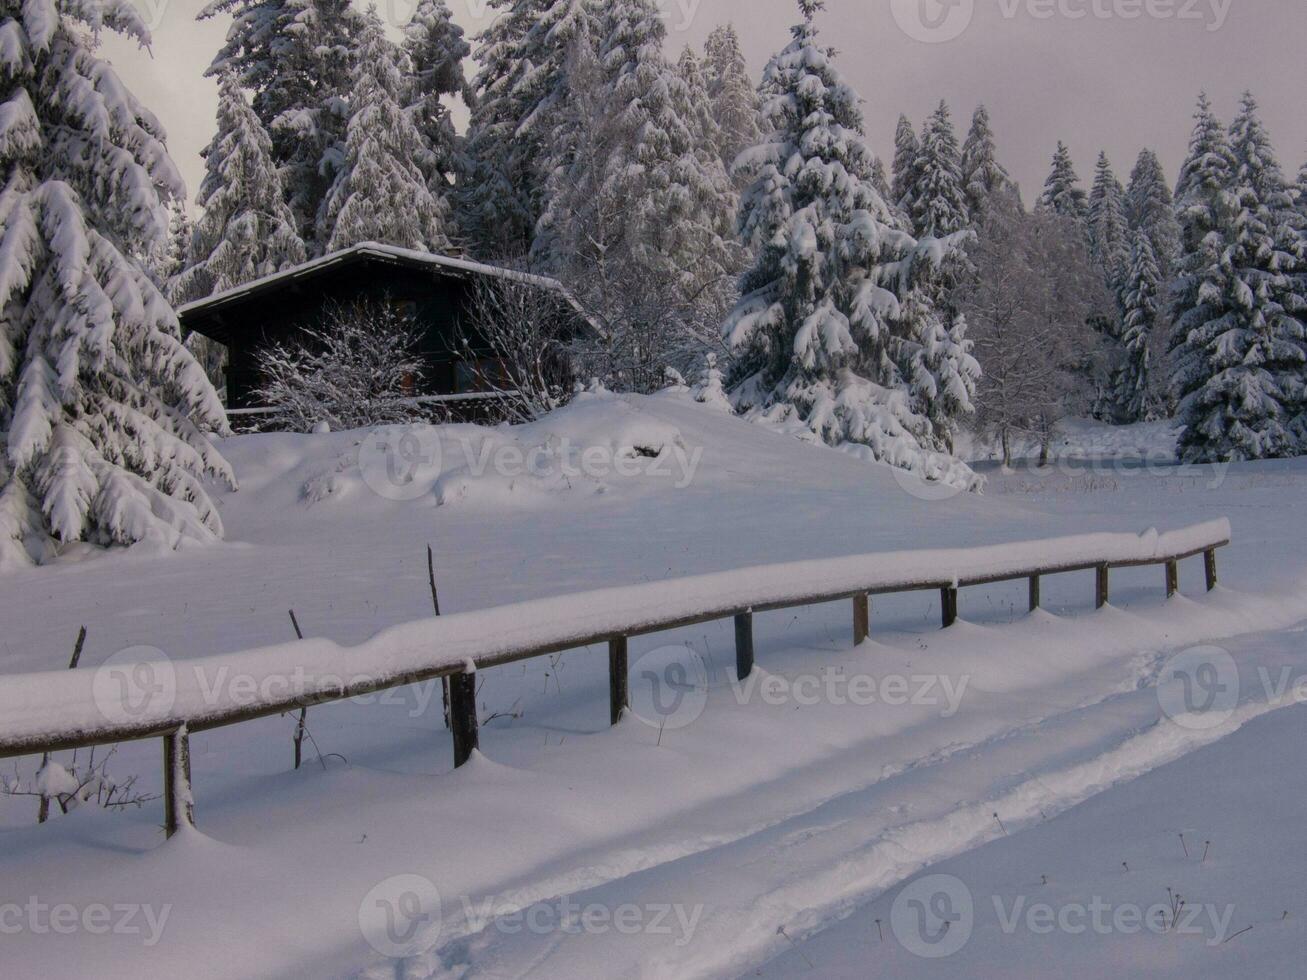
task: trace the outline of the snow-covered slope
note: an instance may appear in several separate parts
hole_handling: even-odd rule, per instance
[[[1232,731],[1266,704],[1254,683],[1224,729],[1168,732],[1155,687],[1172,650],[1223,637],[1288,627],[1306,616],[1304,535],[1290,518],[1307,482],[1307,467],[1294,463],[1179,471],[1132,468],[992,476],[986,495],[939,496],[853,457],[775,434],[675,396],[582,401],[569,413],[514,432],[455,426],[440,433],[441,468],[397,485],[358,465],[360,434],[239,437],[223,444],[243,489],[221,498],[229,543],[160,557],[127,552],[8,575],[0,581],[0,671],[61,669],[80,625],[88,626],[85,670],[131,645],[151,645],[180,660],[290,640],[292,607],[307,634],[349,644],[430,612],[425,547],[432,544],[444,612],[767,563],[920,547],[954,547],[1096,531],[1162,530],[1230,515],[1236,543],[1222,555],[1222,591],[1205,596],[1200,565],[1182,568],[1183,597],[1166,603],[1158,568],[1114,575],[1112,608],[1094,613],[1092,573],[1045,581],[1045,613],[1027,618],[1022,583],[964,590],[959,626],[939,633],[938,597],[919,593],[876,601],[871,643],[852,649],[846,603],[757,616],[758,679],[752,688],[733,685],[730,622],[633,641],[631,655],[637,712],[653,695],[638,682],[679,656],[692,669],[693,693],[671,724],[607,723],[607,651],[597,648],[481,673],[482,756],[454,774],[435,685],[309,711],[309,767],[290,772],[292,719],[271,719],[193,737],[198,833],[162,843],[157,800],[136,811],[79,811],[36,828],[34,800],[0,797],[0,873],[5,895],[85,909],[106,901],[138,906],[140,932],[58,935],[29,922],[4,940],[5,967],[20,975],[138,977],[622,976],[729,976],[754,968],[939,859],[1000,835],[990,816],[1001,801],[1013,835],[1047,815]],[[461,494],[441,495],[463,446],[541,450],[562,469],[565,438],[577,449],[608,447],[611,469],[523,488],[517,476],[463,470]],[[423,879],[442,895],[442,927],[398,966],[374,917],[386,908],[425,913]],[[148,793],[160,789],[158,744],[122,745],[110,768]],[[579,937],[562,928],[563,897],[638,919],[633,934],[597,926]],[[1297,642],[1223,642],[1241,665],[1304,668]],[[672,446],[699,460],[689,481],[646,470]],[[543,934],[513,915],[535,907]],[[429,459],[431,446],[416,445],[400,460]],[[155,942],[144,928],[168,911]]]

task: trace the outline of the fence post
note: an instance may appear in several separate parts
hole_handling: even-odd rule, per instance
[[[478,719],[475,702],[475,673],[460,672],[450,676],[450,716],[453,739],[455,769],[465,764],[479,745]]]
[[[946,587],[941,590],[942,620],[943,628],[947,629],[956,623],[958,616],[958,589],[953,587]]]
[[[609,641],[610,699],[610,714],[611,724],[615,725],[619,722],[624,711],[629,707],[628,672],[628,641],[626,637],[615,637]]]
[[[1179,591],[1179,574],[1177,561],[1168,561],[1166,564],[1166,593],[1168,598],[1174,597]]]
[[[1096,608],[1101,609],[1108,605],[1110,600],[1110,566],[1105,564],[1097,567],[1096,574]]]
[[[745,680],[752,672],[754,664],[753,621],[752,611],[735,616],[735,634],[737,669],[737,676],[739,680]]]
[[[1039,609],[1041,605],[1041,577],[1038,575],[1032,575],[1029,580],[1029,611],[1033,612]]]
[[[184,725],[175,731],[163,736],[165,828],[166,838],[172,838],[184,827],[194,827],[194,805],[191,782],[191,767],[188,731]]]
[[[858,593],[853,596],[853,630],[855,647],[860,645],[868,639],[870,631],[870,599],[868,593]]]
[[[1207,589],[1210,592],[1215,590],[1218,583],[1216,557],[1216,549],[1209,549],[1204,552]]]

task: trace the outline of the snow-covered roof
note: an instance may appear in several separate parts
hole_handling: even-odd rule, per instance
[[[602,333],[602,329],[587,316],[567,289],[556,279],[445,255],[419,251],[376,242],[365,242],[320,257],[283,271],[254,280],[179,307],[177,312],[181,316],[205,310],[261,290],[276,283],[310,276],[339,263],[359,257],[371,257],[447,269],[459,272],[511,280],[556,291],[563,295],[588,325]]]

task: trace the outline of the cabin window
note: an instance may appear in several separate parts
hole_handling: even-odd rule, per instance
[[[493,391],[501,389],[506,385],[508,378],[506,367],[502,360],[493,358],[483,358],[472,361],[459,361],[456,366],[456,390],[459,394]]]
[[[416,319],[418,311],[418,303],[414,300],[391,300],[390,305],[393,312],[402,319]]]

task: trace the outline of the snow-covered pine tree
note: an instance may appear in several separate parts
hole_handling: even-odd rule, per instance
[[[872,184],[877,193],[888,202],[891,198],[892,192],[887,173],[882,159],[878,156],[873,160],[871,175]]]
[[[974,224],[981,217],[991,196],[999,192],[1013,193],[1015,189],[1009,174],[996,160],[996,150],[989,112],[986,106],[980,104],[974,113],[968,135],[963,146],[961,165],[963,187],[967,202],[968,212]]]
[[[898,120],[895,138],[895,154],[892,167],[892,182],[891,189],[893,198],[889,203],[904,213],[910,215],[913,209],[912,196],[916,185],[917,177],[916,167],[920,156],[920,144],[913,126],[906,114],[902,114]]]
[[[176,315],[137,260],[168,234],[168,203],[181,199],[184,185],[164,146],[162,127],[93,51],[94,34],[108,28],[147,44],[149,33],[132,6],[4,0],[0,72],[5,112],[0,157],[4,178],[0,201],[0,496],[0,565],[49,558],[59,543],[130,544],[147,541],[167,547],[220,538],[223,525],[201,480],[214,475],[235,486],[234,476],[205,433],[226,430],[222,406],[199,365],[181,343]]]
[[[1140,154],[1132,173],[1126,196],[1127,220],[1132,231],[1142,231],[1148,238],[1158,264],[1163,283],[1169,282],[1174,274],[1179,252],[1180,229],[1175,216],[1174,201],[1164,170],[1155,152],[1145,148]]]
[[[1168,342],[1170,395],[1181,411],[1212,374],[1206,346],[1218,328],[1212,325],[1224,315],[1225,296],[1231,290],[1229,270],[1223,259],[1233,228],[1234,204],[1229,195],[1235,164],[1225,128],[1215,116],[1208,96],[1203,92],[1199,99],[1187,158],[1182,167],[1175,191],[1175,207],[1181,232],[1180,253],[1170,299],[1172,326]]]
[[[375,7],[369,7],[354,60],[357,81],[350,105],[344,160],[318,220],[318,227],[326,233],[327,251],[343,249],[362,242],[375,241],[422,251],[447,251],[450,247],[450,211],[448,203],[433,191],[417,162],[423,151],[423,138],[403,104],[404,78],[395,60],[402,55],[386,37]]]
[[[349,0],[213,0],[198,14],[201,20],[225,14],[234,18],[225,42],[205,74],[211,77],[233,72],[242,88],[253,93],[252,107],[272,139],[273,159],[281,172],[283,187],[296,222],[297,231],[311,254],[321,254],[328,235],[316,225],[323,201],[342,163],[347,98],[353,87],[350,58],[362,25],[362,17]]]
[[[711,408],[726,412],[733,412],[734,408],[726,392],[724,384],[724,375],[718,365],[718,358],[716,352],[708,351],[703,358],[703,365],[699,377],[699,382],[693,391],[694,400]]]
[[[296,232],[294,217],[283,198],[280,176],[273,162],[270,138],[247,102],[233,74],[227,72],[220,81],[217,133],[202,153],[207,167],[197,200],[203,210],[190,239],[185,264],[171,292],[178,303],[201,298],[304,262],[306,248]]]
[[[951,454],[959,420],[972,413],[976,381],[980,372],[966,339],[966,319],[955,308],[951,299],[957,283],[971,269],[961,249],[949,247],[951,257],[919,275],[919,281],[903,302],[904,344],[902,368],[910,386],[914,408],[931,421],[931,447]],[[911,195],[913,233],[926,246],[938,239],[960,242],[972,235],[960,235],[970,224],[961,175],[961,160],[947,105],[942,102],[923,128],[918,158],[914,167],[916,183]]]
[[[1185,427],[1180,446],[1186,460],[1198,461],[1259,459],[1295,455],[1304,446],[1297,427],[1304,399],[1303,311],[1307,309],[1298,274],[1302,261],[1303,240],[1289,191],[1251,95],[1245,95],[1230,131],[1228,184],[1219,204],[1228,210],[1223,243],[1210,233],[1199,256],[1210,261],[1199,273],[1197,308],[1185,310],[1180,321],[1193,354],[1188,394],[1180,406]],[[1182,217],[1191,205],[1191,175],[1187,164],[1181,201]],[[1211,124],[1200,108],[1200,131]],[[1206,156],[1217,156],[1216,151],[1203,149]],[[1194,139],[1211,138],[1202,131]]]
[[[1120,295],[1124,289],[1131,262],[1131,251],[1125,205],[1125,190],[1116,176],[1106,153],[1101,152],[1097,162],[1094,184],[1090,195],[1087,216],[1090,254],[1102,270],[1109,286],[1115,294]]]
[[[914,233],[919,238],[942,238],[960,231],[969,225],[968,207],[963,189],[960,152],[947,104],[942,101],[923,128],[917,160],[914,169],[916,176],[911,195]]]
[[[1117,421],[1126,424],[1153,420],[1158,417],[1159,410],[1154,398],[1154,387],[1151,364],[1151,343],[1159,321],[1163,282],[1159,266],[1148,235],[1141,230],[1134,233],[1132,259],[1123,294],[1124,320],[1122,339],[1124,358],[1114,380],[1113,400],[1117,408]]]
[[[613,358],[608,370],[623,374],[623,383],[645,391],[657,385],[666,364],[689,370],[734,300],[734,280],[742,261],[732,228],[738,199],[721,160],[705,85],[695,57],[682,61],[683,77],[661,54],[667,33],[655,0],[622,0],[605,5],[596,18],[596,53],[582,52],[574,76],[598,72],[598,82],[581,98],[594,103],[583,116],[572,112],[560,119],[550,151],[553,177],[533,252],[537,264],[558,274],[608,326]]]
[[[474,57],[480,68],[472,81],[473,98],[465,143],[467,175],[458,195],[459,223],[473,253],[482,259],[501,259],[526,255],[535,232],[536,216],[533,200],[534,178],[530,173],[528,156],[514,136],[526,111],[513,96],[514,87],[527,68],[518,54],[531,24],[533,0],[490,0],[490,5],[497,13],[489,25],[475,40]]]
[[[718,125],[718,143],[720,155],[729,175],[733,173],[734,163],[742,151],[755,145],[759,139],[759,101],[756,87],[750,76],[734,25],[727,24],[715,28],[708,37],[705,47],[704,69],[712,113]]]
[[[474,56],[481,67],[473,82],[473,104],[465,145],[470,171],[461,200],[461,215],[474,252],[485,258],[518,258],[527,255],[546,206],[546,185],[558,164],[552,144],[560,113],[572,104],[574,94],[567,69],[576,37],[595,35],[589,24],[595,12],[588,0],[490,0],[490,5],[501,12],[479,38]]]
[[[981,367],[972,354],[973,344],[967,336],[968,324],[964,314],[953,307],[947,295],[952,283],[951,275],[934,270],[923,283],[909,291],[901,305],[899,357],[914,409],[927,418],[930,424],[928,447],[951,456],[961,420],[974,414],[977,384],[981,376]],[[923,246],[931,247],[935,239],[922,241]]]
[[[442,99],[452,96],[469,98],[463,63],[472,50],[464,37],[463,29],[453,22],[451,13],[444,0],[419,0],[412,18],[404,29],[403,51],[407,57],[409,70],[407,102],[418,132],[422,135],[425,160],[420,162],[436,195],[444,198],[451,193],[450,178],[464,169],[451,112]]]
[[[957,460],[928,451],[932,436],[929,419],[913,410],[911,395],[899,366],[903,309],[897,291],[910,295],[914,266],[930,260],[912,237],[892,228],[895,218],[871,185],[872,156],[865,147],[858,96],[838,74],[829,49],[820,44],[813,19],[821,0],[798,0],[803,21],[792,29],[793,41],[768,64],[763,81],[763,119],[770,136],[747,154],[755,175],[741,207],[741,229],[744,240],[761,243],[755,263],[742,279],[744,297],[724,326],[724,335],[738,358],[731,382],[737,404],[772,419],[797,421],[831,445],[860,444],[878,460],[936,479],[967,487],[975,486],[975,475]]]
[[[1038,209],[1045,210],[1083,222],[1086,218],[1088,205],[1085,192],[1080,185],[1068,147],[1064,143],[1059,142],[1050,174],[1046,182],[1044,190],[1036,205]]]

